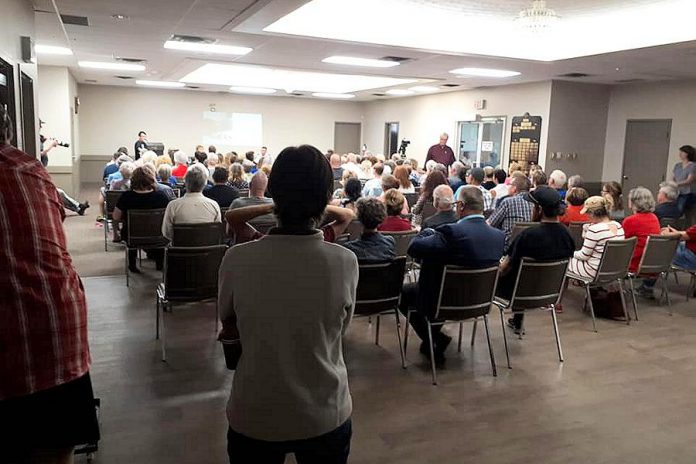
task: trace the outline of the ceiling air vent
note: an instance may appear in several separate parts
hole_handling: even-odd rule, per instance
[[[458,87],[461,85],[459,84],[443,84],[441,87],[451,88]]]
[[[386,56],[378,59],[381,59],[379,60],[391,61],[400,62],[398,63],[410,61],[412,60],[412,58],[393,56]]]
[[[177,41],[190,43],[205,44],[212,44],[216,42],[216,40],[197,36],[179,35],[176,34],[171,36],[169,40],[173,41]]]
[[[64,25],[88,26],[89,26],[88,18],[84,16],[64,15],[60,15],[62,21]]]
[[[304,96],[305,94],[297,92],[294,92],[289,95],[296,96]]]
[[[186,85],[185,88],[190,89],[200,89],[200,87],[198,86]]]
[[[114,56],[114,59],[118,61],[129,63],[143,63],[147,61],[144,59],[133,58],[125,57]]]
[[[131,76],[117,75],[113,76],[118,79],[125,80],[130,80],[134,78]]]
[[[93,79],[87,79],[86,78],[85,83],[97,83],[97,80]]]
[[[574,73],[568,73],[557,76],[557,77],[568,78],[582,78],[589,77],[589,74],[582,73],[576,72],[572,72]]]
[[[371,95],[379,97],[383,97],[387,95],[384,93],[374,93]]]

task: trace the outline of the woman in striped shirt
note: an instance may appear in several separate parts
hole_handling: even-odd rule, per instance
[[[591,224],[585,226],[583,235],[584,240],[582,249],[575,252],[574,257],[570,260],[568,268],[571,273],[593,280],[598,270],[601,259],[604,252],[606,241],[614,239],[624,239],[624,232],[622,226],[618,222],[614,221],[609,217],[610,211],[610,205],[608,199],[598,196],[594,196],[587,199],[580,214],[587,214]]]

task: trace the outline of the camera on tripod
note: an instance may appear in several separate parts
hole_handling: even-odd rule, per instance
[[[403,156],[407,155],[406,154],[406,150],[408,146],[411,142],[409,140],[403,139],[402,140],[400,146],[397,152]]]

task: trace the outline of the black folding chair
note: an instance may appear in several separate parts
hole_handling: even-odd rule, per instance
[[[409,282],[412,282],[414,277],[414,261],[409,257],[407,252],[411,242],[418,232],[416,229],[407,231],[389,232],[382,232],[383,235],[392,237],[395,242],[395,255],[398,257],[407,257],[407,274]]]
[[[221,222],[213,222],[211,223],[187,224],[175,224],[173,227],[173,234],[171,246],[178,247],[193,247],[218,245],[223,243],[224,233],[224,224]]]
[[[217,304],[218,282],[218,273],[220,264],[227,249],[226,245],[214,245],[203,247],[168,247],[165,251],[163,282],[159,284],[156,290],[156,338],[161,340],[162,360],[166,362],[166,344],[165,313],[167,309],[171,312],[173,303],[194,302],[215,299],[216,306],[215,321],[215,333],[217,333],[219,316]]]
[[[417,203],[419,196],[419,194],[414,192],[415,193],[404,193],[404,196],[410,209]]]
[[[402,367],[406,368],[404,350],[401,339],[399,306],[405,271],[406,257],[398,257],[392,261],[381,263],[359,264],[359,276],[354,317],[369,317],[376,316],[375,344],[379,345],[380,316],[394,313],[396,321],[397,336],[400,352]]]
[[[105,191],[104,206],[104,222],[103,226],[104,232],[104,247],[105,251],[108,251],[107,246],[108,240],[109,226],[118,227],[113,221],[113,213],[117,203],[120,197],[123,193],[123,191]]]
[[[584,225],[588,223],[584,222],[576,222],[574,221],[569,223],[568,230],[575,243],[575,250],[578,251],[582,249],[584,238],[583,240],[583,235]]]
[[[513,229],[512,229],[510,238],[509,243],[511,243],[520,233],[528,228],[533,227],[540,224],[535,222],[518,222],[513,225]]]
[[[129,276],[128,255],[130,250],[151,249],[163,249],[167,246],[169,241],[162,235],[162,225],[165,212],[165,209],[148,209],[144,210],[128,210],[127,225],[127,232],[125,254],[125,269],[128,287],[129,283]]]

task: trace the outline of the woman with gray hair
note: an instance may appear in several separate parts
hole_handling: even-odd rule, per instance
[[[637,237],[637,242],[629,268],[630,272],[636,272],[638,268],[649,235],[659,235],[661,230],[658,218],[654,213],[655,205],[655,201],[651,192],[647,188],[641,187],[633,188],[629,193],[629,207],[634,214],[625,218],[623,222],[624,233],[626,238]]]
[[[178,178],[184,177],[186,175],[188,167],[187,166],[188,160],[188,156],[182,151],[180,150],[174,153],[174,161],[176,165],[172,172],[172,175]]]
[[[110,183],[109,190],[130,190],[130,180],[136,167],[135,163],[131,162],[125,162],[119,167],[119,171],[122,177],[121,179],[115,180]]]

